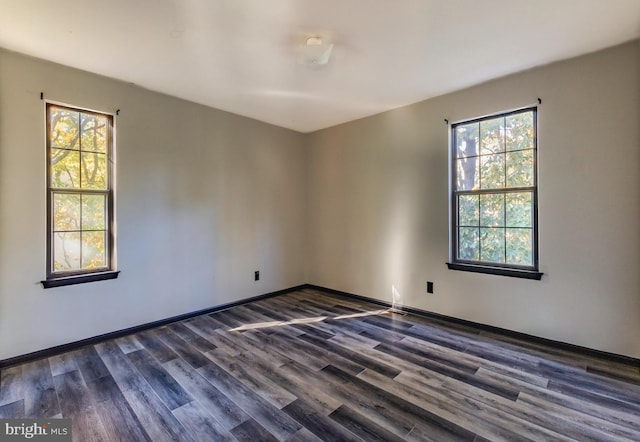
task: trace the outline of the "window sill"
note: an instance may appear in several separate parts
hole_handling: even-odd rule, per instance
[[[455,263],[447,263],[448,268],[452,270],[456,270],[473,272],[513,277],[536,280],[540,280],[543,274],[543,273],[532,270],[519,269],[496,267],[478,265]]]
[[[96,273],[53,278],[41,281],[44,289],[93,282],[114,279],[118,278],[119,271],[108,271],[104,272]]]

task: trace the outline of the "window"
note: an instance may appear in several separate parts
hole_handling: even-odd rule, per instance
[[[113,272],[113,116],[48,103],[46,107],[47,121],[47,221],[48,225],[47,246],[47,280],[42,282],[45,288],[98,280],[115,278],[118,272]]]
[[[537,183],[536,168],[537,138],[536,134],[537,108],[530,108],[495,116],[452,124],[452,261],[448,264],[451,269],[472,271],[538,279],[543,275],[538,272],[537,239]]]

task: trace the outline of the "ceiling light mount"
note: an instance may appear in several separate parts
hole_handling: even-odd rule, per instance
[[[325,65],[329,62],[332,51],[334,45],[330,43],[326,43],[320,36],[308,36],[303,44],[300,44],[297,48],[297,59],[299,64],[311,66],[318,66]]]
[[[312,37],[308,37],[306,40],[306,45],[309,46],[315,46],[322,45],[322,38],[320,37],[314,36]]]

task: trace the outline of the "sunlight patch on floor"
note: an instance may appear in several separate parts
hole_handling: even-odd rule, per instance
[[[362,317],[387,314],[390,310],[386,309],[382,309],[380,310],[370,311],[358,313],[335,316],[323,316],[300,318],[296,318],[286,321],[275,321],[261,322],[249,324],[245,324],[228,330],[232,332],[261,329],[289,325],[305,324],[325,321],[326,319],[337,320]]]

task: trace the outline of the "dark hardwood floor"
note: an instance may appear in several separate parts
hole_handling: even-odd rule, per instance
[[[586,356],[419,316],[397,314],[370,303],[306,289],[160,327],[44,359],[2,369],[0,385],[0,418],[43,417],[72,419],[74,441],[227,441],[293,441],[506,440],[577,440],[581,441],[640,440],[640,374],[637,367]]]

